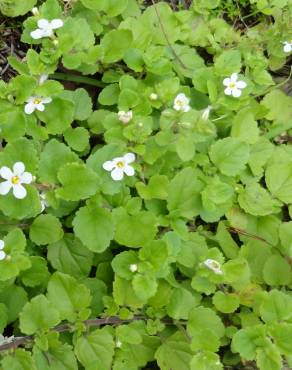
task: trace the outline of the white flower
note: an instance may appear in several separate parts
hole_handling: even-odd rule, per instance
[[[26,197],[27,193],[26,189],[21,184],[30,184],[33,179],[31,173],[25,171],[25,165],[21,162],[16,162],[13,166],[13,172],[8,167],[4,166],[0,168],[0,176],[7,181],[5,181],[0,183],[0,195],[7,195],[11,188],[13,189],[13,195],[18,199],[22,199]]]
[[[157,100],[158,99],[158,95],[155,93],[151,93],[149,97],[150,100]]]
[[[6,258],[6,254],[3,249],[4,249],[5,245],[5,242],[2,240],[0,240],[0,260],[4,260]]]
[[[204,111],[203,109],[202,118],[204,120],[208,120],[211,109],[212,111],[212,106],[209,105]]]
[[[46,195],[45,192],[40,192],[39,196],[40,198],[41,208],[41,212],[43,212],[49,205],[46,199]]]
[[[122,123],[126,124],[130,122],[133,116],[133,112],[131,110],[127,112],[123,111],[119,111],[118,114],[119,119]]]
[[[116,348],[121,348],[122,344],[123,343],[119,340],[116,340],[116,344],[115,342]]]
[[[284,45],[283,50],[285,53],[290,53],[292,50],[292,40],[291,42],[287,41],[284,41],[283,44]]]
[[[123,179],[124,173],[128,176],[134,176],[135,171],[133,167],[129,165],[131,163],[135,161],[135,155],[132,153],[128,153],[121,157],[117,157],[110,161],[106,161],[103,165],[103,168],[107,171],[111,171],[111,176],[113,180],[118,181]]]
[[[242,81],[237,81],[238,77],[237,73],[233,73],[230,78],[225,78],[223,81],[223,85],[226,86],[227,86],[224,91],[225,94],[228,95],[232,95],[233,97],[237,97],[241,96],[241,89],[243,89],[247,86],[246,82]]]
[[[130,264],[129,268],[132,273],[133,271],[133,273],[137,271],[138,269],[138,268],[137,264]]]
[[[45,104],[47,104],[51,102],[52,100],[52,98],[48,97],[44,98],[33,96],[27,100],[27,104],[25,106],[24,110],[26,114],[31,114],[36,110],[40,111],[44,111],[45,109],[44,103]]]
[[[42,85],[48,78],[48,74],[41,74],[39,78],[39,85]]]
[[[219,275],[223,274],[220,263],[215,260],[211,259],[208,259],[203,262],[203,263],[206,267],[213,271],[215,274],[219,274]]]
[[[60,19],[54,19],[51,21],[49,21],[45,19],[41,19],[37,21],[38,28],[30,33],[30,36],[34,39],[40,39],[45,37],[49,37],[53,36],[53,30],[57,29],[63,26],[63,21]]]
[[[33,7],[31,11],[34,16],[36,16],[40,15],[40,13],[37,7]]]
[[[180,111],[187,112],[191,109],[189,104],[190,100],[189,97],[188,99],[184,93],[181,93],[177,95],[174,101],[174,103],[173,107],[176,111]]]

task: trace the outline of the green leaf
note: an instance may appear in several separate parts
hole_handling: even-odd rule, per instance
[[[0,12],[9,17],[16,17],[25,14],[31,10],[33,6],[37,3],[37,0],[27,0],[24,2],[16,0],[1,0],[0,3]]]
[[[44,112],[39,112],[37,113],[40,120],[46,123],[48,133],[53,134],[60,134],[64,132],[68,128],[72,122],[74,118],[74,105],[71,101],[58,98],[54,98],[52,102],[46,105]]]
[[[138,264],[139,261],[137,253],[133,251],[125,251],[116,255],[113,259],[111,264],[114,271],[117,275],[127,280],[131,280],[133,277],[133,273],[130,269],[130,265],[134,264]]]
[[[58,310],[54,306],[43,294],[36,296],[29,302],[24,306],[19,316],[20,322],[20,329],[23,333],[28,335],[33,334],[41,330],[47,330],[55,326],[60,322],[60,318]]]
[[[192,348],[198,350],[217,351],[220,345],[219,340],[224,334],[225,329],[223,324],[221,320],[212,309],[203,307],[197,307],[190,311],[189,320],[187,324],[187,331],[192,338]]]
[[[45,183],[53,184],[58,182],[57,174],[60,168],[67,163],[76,162],[80,161],[77,155],[70,150],[65,144],[61,143],[55,139],[51,139],[45,146],[42,152],[40,157],[39,170],[39,176],[41,181]]]
[[[257,125],[257,121],[255,120],[253,115],[250,109],[242,109],[242,110],[238,112],[238,113],[233,121],[231,133],[231,136],[247,143],[248,144],[254,144],[258,141],[259,135],[259,129]]]
[[[0,294],[0,302],[5,304],[7,308],[7,323],[9,324],[14,321],[18,318],[19,313],[28,300],[26,291],[22,287],[14,285],[10,285],[8,289],[3,290]]]
[[[223,292],[219,291],[217,291],[214,295],[212,299],[214,305],[218,311],[225,313],[231,313],[235,311],[239,306],[240,302],[238,295],[232,293],[228,294],[224,294]]]
[[[161,346],[156,351],[155,355],[158,365],[161,370],[189,370],[189,364],[192,357],[190,346],[184,334],[180,332],[176,332],[165,340]]]
[[[252,215],[257,216],[265,216],[274,213],[278,213],[280,210],[280,203],[272,198],[268,191],[261,187],[258,183],[252,182],[245,187],[244,191],[241,192],[238,197],[238,201],[241,208],[246,212]]]
[[[65,140],[70,147],[74,150],[80,152],[86,149],[89,144],[89,134],[87,130],[83,127],[78,127],[74,128],[69,128],[63,133]]]
[[[210,157],[212,161],[219,169],[222,173],[229,176],[233,176],[237,175],[244,169],[247,162],[249,158],[249,148],[247,144],[239,140],[234,138],[229,137],[217,141],[216,143],[211,146]]]
[[[262,297],[262,302],[259,308],[260,315],[263,321],[267,323],[272,323],[276,321],[281,321],[290,319],[292,316],[292,299],[289,295],[277,290],[273,290],[264,294]]]
[[[271,326],[270,330],[269,330],[275,344],[282,354],[283,354],[288,356],[292,354],[292,350],[290,344],[292,340],[292,324],[282,323],[276,323]]]
[[[75,352],[77,357],[80,362],[87,370],[104,369],[111,369],[112,361],[114,353],[114,343],[113,338],[106,328],[101,329],[97,329],[90,333],[89,335],[78,338],[75,348]]]
[[[216,238],[221,248],[226,256],[227,257],[231,259],[236,257],[239,251],[239,247],[233,239],[230,234],[227,230],[228,229],[223,221],[220,221],[218,224]]]
[[[290,121],[292,116],[292,97],[285,95],[282,91],[278,90],[274,90],[266,94],[261,103],[268,110],[268,114],[265,116],[269,120],[274,120],[278,123],[285,123]],[[277,101],[277,104],[274,102]]]
[[[272,286],[279,285],[290,285],[288,284],[291,283],[292,274],[291,276],[291,268],[288,261],[284,258],[281,256],[277,254],[276,254],[269,257],[266,262],[263,269],[263,275],[264,279],[267,284]]]
[[[7,142],[13,141],[25,135],[26,129],[26,118],[23,112],[18,109],[14,109],[12,110],[8,110],[5,112],[0,114],[0,121],[1,135]]]
[[[113,217],[115,224],[116,229],[114,238],[119,244],[130,247],[134,248],[138,248],[150,241],[154,238],[157,232],[157,221],[155,216],[151,212],[145,211],[141,211],[132,216],[128,214],[124,208],[118,208],[113,211]]]
[[[82,88],[75,89],[77,90],[71,91],[65,90],[62,95],[65,99],[71,100],[74,104],[75,111],[74,114],[74,119],[77,120],[83,121],[87,119],[88,119],[92,112],[92,101],[86,90]]]
[[[132,42],[132,35],[131,31],[127,30],[123,30],[119,29],[120,30],[114,30],[107,32],[101,41],[101,45],[103,49],[104,53],[103,62],[106,63],[112,63],[116,62],[121,59],[122,59],[126,52],[131,46]]]
[[[61,319],[65,319],[71,322],[73,322],[77,319],[79,315],[85,315],[87,319],[90,312],[88,309],[91,301],[90,290],[82,284],[78,284],[76,280],[72,277],[68,275],[58,272],[57,272],[52,275],[48,284],[48,291],[47,296],[49,300],[59,312]]]
[[[266,172],[265,177],[267,186],[271,193],[277,198],[282,201],[286,203],[292,203],[292,163],[280,163],[279,164],[275,164],[268,166]]]
[[[223,366],[220,361],[220,359],[218,355],[214,353],[204,351],[206,352],[199,353],[194,356],[191,361],[190,365],[190,369],[193,370],[223,370]]]
[[[93,254],[86,248],[84,248],[83,244],[72,234],[65,234],[63,239],[48,246],[48,253],[47,257],[50,262],[55,269],[61,272],[72,276],[77,278],[84,277],[88,276],[92,265]]]
[[[13,355],[7,355],[3,358],[1,362],[1,366],[2,370],[37,370],[37,369],[33,360],[31,356],[31,353],[22,349],[17,348],[13,351]]]
[[[198,172],[191,168],[185,168],[177,173],[175,177],[171,181],[168,190],[169,195],[167,200],[167,204],[168,210],[176,216],[180,216],[188,218],[192,218],[200,213],[201,207],[200,191],[202,190],[204,186],[202,182],[198,178]]]
[[[146,185],[142,182],[140,182],[136,183],[136,187],[140,196],[144,199],[146,200],[155,199],[167,199],[168,193],[168,188],[169,182],[167,176],[163,175],[155,175],[150,178],[150,179],[148,184]]]
[[[138,297],[134,291],[131,281],[128,281],[117,276],[116,276],[114,281],[113,284],[113,297],[116,303],[121,306],[128,306],[134,308],[139,308],[143,306],[145,302],[142,299]]]
[[[46,370],[50,370],[51,368],[50,364],[52,364],[56,370],[78,370],[77,360],[74,354],[70,345],[66,344],[57,341],[51,344],[49,349],[45,352],[36,346],[34,347],[33,352],[33,358],[35,362],[38,369]],[[51,360],[49,365],[48,358]]]
[[[217,74],[221,76],[229,77],[232,73],[239,72],[241,68],[241,58],[240,51],[238,50],[226,50],[228,51],[223,51],[221,55],[217,58],[216,59],[214,64]],[[207,4],[211,2],[214,3],[212,7],[212,8],[216,7],[219,2],[218,1],[218,0],[208,0]]]
[[[44,245],[55,242],[61,239],[63,236],[62,224],[60,222],[55,216],[47,214],[48,215],[41,215],[35,218],[30,228],[29,236],[32,241],[38,245]]]
[[[232,339],[232,348],[231,346],[233,352],[238,352],[243,359],[248,360],[254,360],[256,356],[257,344],[263,342],[265,335],[265,327],[262,325],[257,325],[241,329],[236,332]]]
[[[178,320],[181,319],[187,320],[190,312],[194,307],[198,305],[200,300],[200,296],[190,292],[189,290],[182,288],[175,288],[171,294],[169,302],[167,306],[167,314],[174,319]]]
[[[117,84],[111,84],[107,86],[100,92],[100,93],[98,97],[98,102],[103,105],[112,105],[117,104],[120,91],[119,85]]]
[[[257,350],[256,363],[260,370],[281,370],[282,368],[282,359],[280,354],[278,350],[275,345],[270,342],[269,341],[269,345],[264,347]]]
[[[24,285],[29,286],[27,287],[32,287],[40,285],[45,285],[50,275],[48,271],[47,263],[46,259],[43,258],[38,256],[31,256],[30,259],[32,266],[28,269],[27,269],[20,274],[20,277]]]
[[[107,209],[94,207],[95,206],[87,206],[80,208],[78,212],[77,212],[73,221],[73,225],[74,231],[76,235],[88,249],[92,250],[90,251],[101,253],[109,246],[110,242],[113,238],[114,234],[114,226],[111,213]]]
[[[137,275],[136,273],[132,281],[133,288],[138,298],[145,301],[156,294],[157,288],[158,285],[156,280],[153,276],[145,274],[143,275],[138,273]]]
[[[58,178],[63,187],[56,189],[56,196],[68,201],[76,201],[81,199],[85,199],[89,197],[94,195],[97,191],[98,187],[98,177],[95,172],[91,169],[82,164],[74,163],[68,163],[61,167],[58,173]]]

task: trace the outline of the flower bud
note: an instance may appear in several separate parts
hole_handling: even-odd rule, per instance
[[[34,16],[39,16],[40,14],[40,13],[37,7],[33,7],[31,11]]]

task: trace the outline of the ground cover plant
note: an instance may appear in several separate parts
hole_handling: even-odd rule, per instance
[[[0,94],[0,334],[1,370],[135,370],[139,369],[194,370],[250,369],[275,370],[292,368],[292,151],[291,147],[292,111],[290,58],[292,49],[292,0],[208,0],[162,2],[130,0],[58,0],[37,1],[0,0],[2,44]],[[12,50],[5,37],[8,28],[19,40],[19,49]]]

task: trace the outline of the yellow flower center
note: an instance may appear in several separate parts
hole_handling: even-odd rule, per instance
[[[20,183],[20,178],[17,176],[13,176],[11,180],[12,184],[17,185]]]
[[[231,88],[234,88],[235,87],[235,83],[233,82],[229,84],[230,89]]]
[[[219,268],[219,263],[215,261],[212,261],[211,264],[212,268],[217,269]]]
[[[120,161],[116,163],[116,166],[119,168],[123,168],[125,164],[124,163],[123,161]]]
[[[184,105],[184,102],[181,100],[177,100],[176,104],[181,107],[185,106]]]
[[[39,104],[43,101],[41,99],[37,98],[35,99],[34,99],[33,103],[35,104]]]

